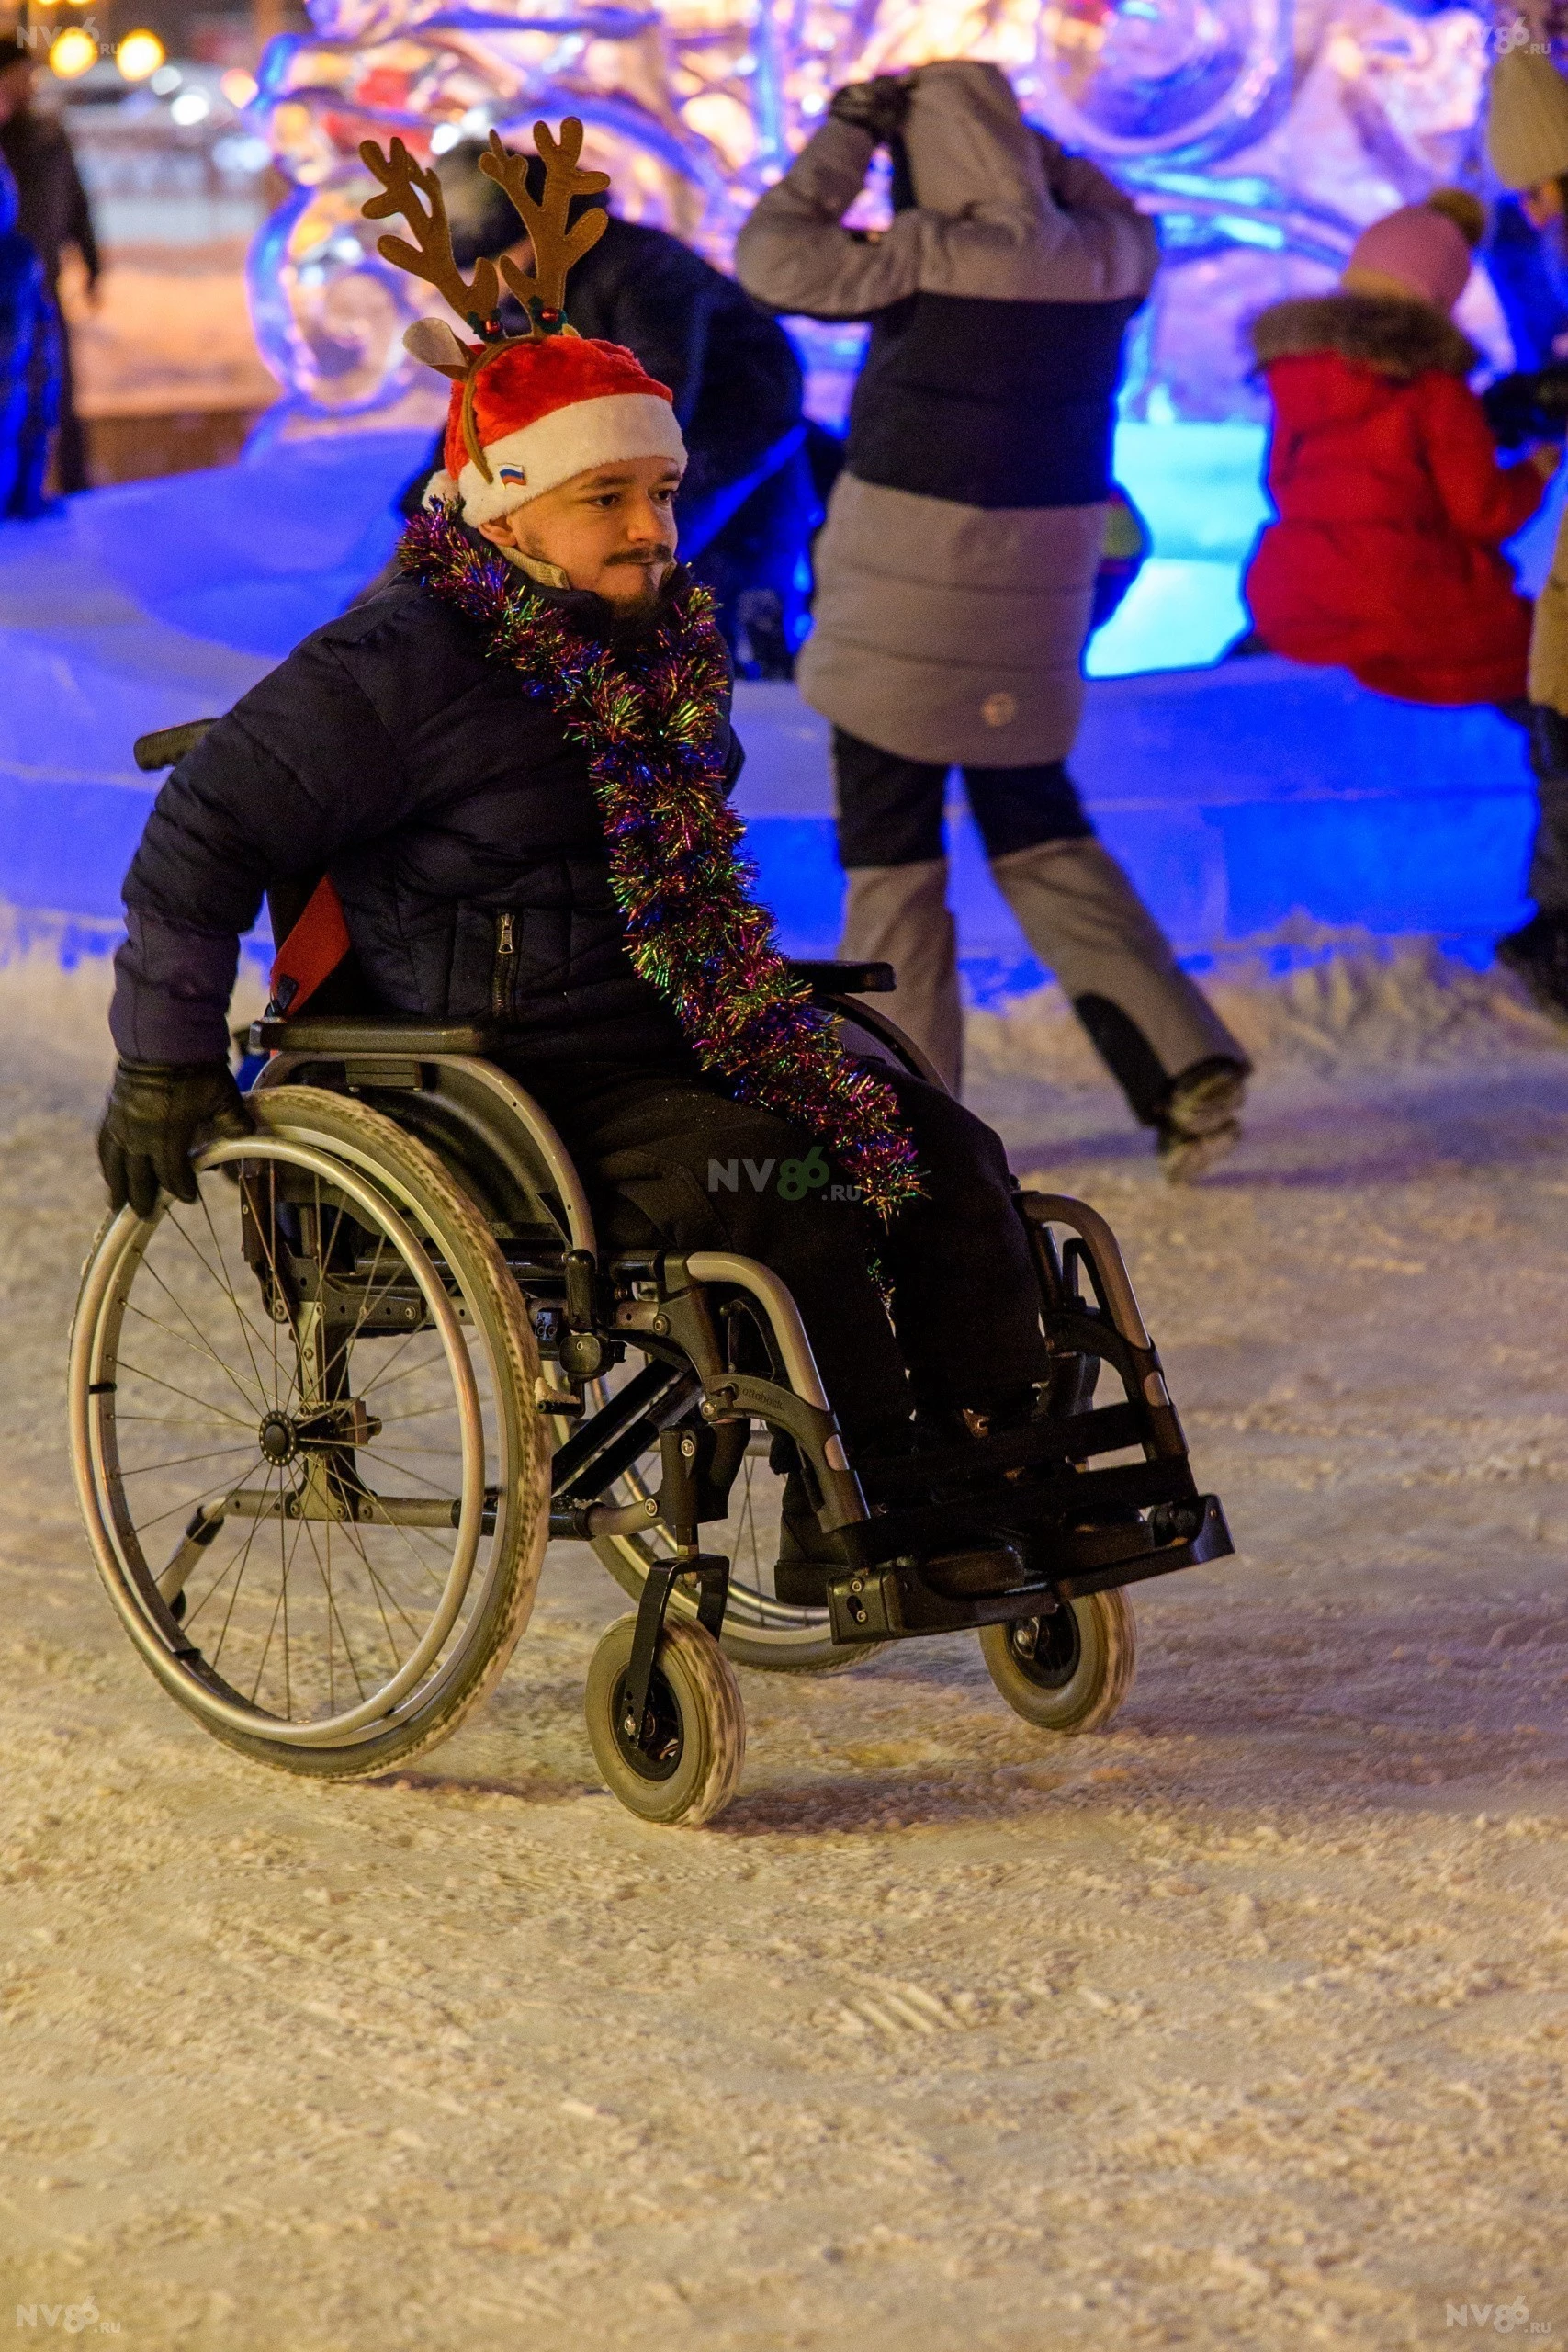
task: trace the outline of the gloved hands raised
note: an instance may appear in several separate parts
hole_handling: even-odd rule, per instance
[[[152,1216],[161,1188],[185,1203],[197,1200],[197,1182],[189,1154],[197,1144],[214,1138],[235,1139],[254,1132],[254,1123],[226,1065],[220,1062],[172,1065],[131,1061],[121,1058],[97,1138],[98,1159],[114,1210],[130,1204],[140,1217]]]
[[[882,75],[867,81],[845,85],[835,94],[829,107],[829,116],[866,131],[880,145],[899,134],[904,127],[914,88],[913,74]]]

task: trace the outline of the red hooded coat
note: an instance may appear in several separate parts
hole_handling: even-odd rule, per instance
[[[1303,662],[1343,665],[1370,688],[1409,700],[1435,704],[1500,703],[1524,697],[1531,610],[1499,548],[1539,508],[1546,484],[1529,462],[1502,468],[1481,405],[1465,380],[1479,356],[1448,317],[1426,303],[1347,292],[1273,305],[1253,322],[1254,347],[1274,406],[1267,483],[1280,519],[1263,531],[1244,583],[1257,632],[1270,650]]]

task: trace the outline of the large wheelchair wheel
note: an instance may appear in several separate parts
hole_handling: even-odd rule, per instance
[[[1132,1608],[1120,1588],[1066,1601],[1052,1614],[987,1626],[978,1636],[987,1668],[998,1692],[1016,1713],[1038,1729],[1060,1735],[1082,1734],[1103,1727],[1117,1712],[1132,1684],[1135,1663],[1135,1624]]]
[[[704,1549],[727,1555],[732,1566],[721,1647],[736,1664],[769,1671],[839,1671],[860,1665],[884,1645],[839,1645],[831,1641],[828,1611],[783,1603],[774,1595],[774,1568],[778,1556],[784,1477],[770,1467],[771,1437],[755,1427],[730,1495],[728,1518],[703,1524]],[[649,1566],[670,1555],[670,1537],[661,1526],[642,1532],[598,1539],[592,1546],[602,1564],[630,1598],[639,1598]],[[659,1458],[654,1454],[616,1485],[616,1501],[642,1500],[659,1485]],[[670,1616],[695,1623],[696,1602],[677,1587],[670,1600]]]
[[[547,1532],[548,1447],[534,1405],[537,1347],[522,1299],[478,1210],[428,1148],[362,1102],[309,1088],[282,1086],[250,1097],[258,1132],[200,1155],[197,1204],[162,1203],[152,1219],[125,1209],[102,1227],[85,1267],[69,1363],[72,1445],[79,1498],[101,1577],[132,1641],[163,1686],[217,1737],[244,1756],[323,1779],[364,1776],[409,1760],[444,1738],[496,1682],[530,1611]]]

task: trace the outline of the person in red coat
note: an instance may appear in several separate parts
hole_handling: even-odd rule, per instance
[[[1449,315],[1465,285],[1485,218],[1478,200],[1459,190],[1441,190],[1425,204],[1403,208],[1363,232],[1335,293],[1273,304],[1252,322],[1253,350],[1274,407],[1267,482],[1279,519],[1263,530],[1244,583],[1258,640],[1269,650],[1307,663],[1342,665],[1368,687],[1424,704],[1523,703],[1532,614],[1501,547],[1537,512],[1559,453],[1542,444],[1519,463],[1503,467],[1479,399],[1466,381],[1481,356]]]

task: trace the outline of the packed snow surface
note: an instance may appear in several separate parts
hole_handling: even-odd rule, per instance
[[[1093,1200],[1120,1232],[1197,1457],[1230,1512],[1240,1556],[1136,1591],[1141,1671],[1110,1732],[1053,1746],[1004,1709],[970,1639],[905,1645],[837,1677],[742,1675],[752,1740],[738,1802],[704,1832],[645,1830],[598,1787],[580,1709],[589,1650],[624,1599],[581,1550],[552,1553],[535,1620],[490,1708],[412,1774],[323,1789],[247,1766],[179,1714],[137,1662],[96,1587],[68,1489],[61,1367],[76,1272],[99,1209],[90,1136],[103,1078],[101,962],[65,975],[19,955],[0,976],[5,1485],[0,1818],[0,2309],[33,2310],[35,2332],[117,2328],[124,2344],[297,2352],[637,2346],[924,2352],[1128,2346],[1390,2347],[1495,2334],[1568,2333],[1568,1049],[1505,989],[1408,949],[1226,990],[1263,1062],[1243,1151],[1201,1189],[1170,1192],[1051,1000],[972,1025],[972,1099],[1004,1127],[1019,1170]]]

